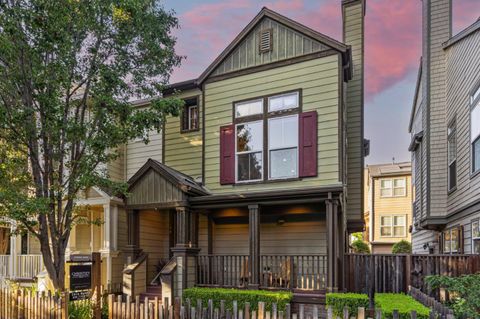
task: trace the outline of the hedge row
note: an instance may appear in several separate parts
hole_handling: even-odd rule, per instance
[[[250,304],[250,309],[257,310],[259,301],[265,303],[266,310],[270,311],[273,302],[277,304],[277,309],[281,310],[285,309],[286,304],[291,303],[293,296],[292,292],[278,291],[248,290],[221,288],[205,288],[195,287],[186,289],[183,292],[183,300],[189,299],[192,305],[196,306],[197,300],[200,299],[204,307],[208,307],[208,300],[212,300],[215,308],[220,308],[220,301],[225,300],[225,308],[232,310],[233,306],[233,301],[236,300],[238,305],[238,309],[244,309],[246,301]]]
[[[411,310],[417,311],[417,318],[422,319],[429,319],[429,309],[415,300],[410,296],[404,294],[382,293],[377,293],[375,296],[375,307],[382,309],[382,318],[393,318],[393,310],[398,310],[400,319],[410,319]],[[326,305],[331,308],[335,316],[343,316],[343,311],[344,307],[348,308],[350,314],[353,314],[357,312],[359,307],[369,308],[369,299],[366,294],[346,293],[328,293],[326,296]]]

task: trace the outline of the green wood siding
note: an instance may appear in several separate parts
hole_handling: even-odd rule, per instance
[[[345,18],[344,25],[344,37],[345,43],[352,46],[353,78],[346,84],[347,136],[348,143],[347,148],[347,183],[348,187],[347,198],[348,198],[347,207],[348,215],[349,219],[361,220],[362,212],[362,206],[363,156],[362,152],[363,142],[363,70],[364,66],[363,61],[363,16],[361,2],[357,4],[351,5],[344,7],[344,14]]]
[[[212,192],[217,193],[289,188],[303,188],[311,186],[322,186],[339,184],[339,153],[338,149],[339,135],[338,121],[339,103],[339,55],[333,55],[321,58],[286,66],[206,84],[205,91],[206,114],[205,135],[205,184]],[[232,123],[232,102],[302,88],[303,111],[317,110],[318,114],[318,177],[312,178],[305,178],[300,181],[278,182],[263,184],[239,185],[219,185],[219,130],[220,126]]]
[[[323,51],[330,48],[323,44],[289,28],[269,18],[264,18],[237,47],[212,73],[213,76],[235,71],[246,68],[274,62],[311,53]],[[264,53],[259,53],[259,33],[266,29],[272,29],[272,50]]]
[[[181,134],[180,129],[181,117],[167,117],[165,132],[165,143],[164,147],[165,157],[165,164],[194,178],[202,177],[202,118],[202,98],[200,90],[193,90],[189,91],[186,91],[179,94],[179,98],[188,98],[198,96],[199,118],[199,124],[200,130]]]

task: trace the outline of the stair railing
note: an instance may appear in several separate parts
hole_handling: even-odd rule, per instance
[[[176,270],[177,264],[176,257],[172,257],[169,261],[153,279],[150,284],[153,285],[158,285],[158,282],[160,282],[162,294],[164,301],[165,306],[170,305],[173,299],[174,295],[174,275]]]
[[[147,284],[147,266],[148,254],[144,253],[140,253],[142,254],[132,263],[128,265],[123,271],[123,293],[133,298],[136,296],[146,292]]]

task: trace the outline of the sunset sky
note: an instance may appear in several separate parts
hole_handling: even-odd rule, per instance
[[[411,160],[407,150],[410,139],[407,130],[421,50],[421,0],[367,0],[365,56],[366,69],[365,80],[365,137],[371,140],[371,152],[365,163],[391,162],[393,156],[398,161]],[[231,0],[163,0],[166,9],[174,9],[182,27],[174,32],[178,39],[177,53],[186,57],[179,69],[174,72],[171,83],[196,78],[251,20],[264,6],[341,41],[342,24],[340,0],[281,0],[277,1]],[[480,0],[453,0],[453,30],[454,34],[476,21],[480,16]]]

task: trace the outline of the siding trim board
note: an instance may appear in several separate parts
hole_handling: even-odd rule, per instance
[[[304,55],[280,61],[273,62],[257,66],[250,67],[239,70],[226,73],[219,75],[212,76],[205,80],[205,84],[216,82],[244,75],[246,75],[263,71],[273,69],[284,66],[290,65],[328,56],[338,54],[338,52],[334,50],[324,50],[326,51],[317,52]]]

